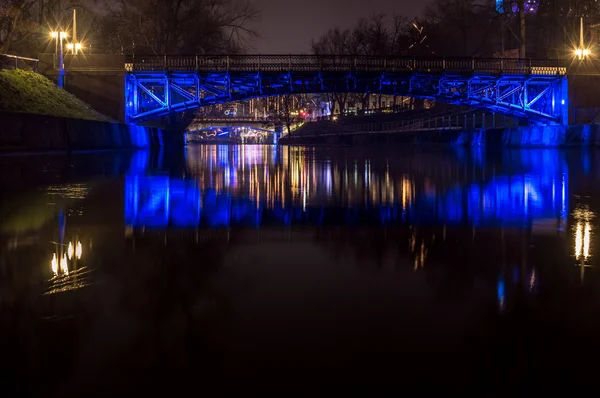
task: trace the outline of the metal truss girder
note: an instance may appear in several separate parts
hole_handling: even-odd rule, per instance
[[[187,98],[191,101],[193,101],[197,99],[196,96],[193,95],[186,90],[181,87],[178,84],[172,83],[170,84],[170,88],[179,94]]]
[[[162,116],[169,113],[165,113],[162,109],[158,109],[149,111],[143,112],[138,112],[133,120],[145,120],[161,116]]]
[[[493,84],[487,84],[483,86],[478,87],[475,89],[471,89],[470,97],[471,96],[475,96],[483,92],[486,92],[490,90],[495,89],[495,84],[491,83]]]
[[[226,95],[226,90],[223,90],[211,85],[209,85],[205,83],[201,83],[200,88],[203,90],[215,95],[216,96],[222,97]]]
[[[440,88],[449,89],[464,88],[468,85],[466,80],[449,80],[445,78],[439,80],[439,81]]]
[[[510,88],[506,91],[501,94],[497,95],[496,99],[498,100],[496,101],[501,101],[506,98],[513,94],[515,94],[522,90],[524,88],[521,86],[514,87],[510,86],[513,88]],[[500,90],[499,86],[498,89],[499,90]]]
[[[149,90],[140,82],[138,82],[137,87],[141,88],[144,92],[160,105],[163,107],[165,107],[168,105],[167,102],[163,101],[159,98],[153,93]]]
[[[527,107],[531,107],[534,104],[541,98],[550,90],[551,86],[548,86],[541,92],[532,100],[528,103],[526,105]]]
[[[146,120],[180,110],[233,101],[292,93],[354,92],[412,96],[419,98],[434,99],[456,104],[473,106],[520,116],[529,116],[541,122],[562,123],[565,117],[560,108],[555,106],[555,98],[564,106],[566,82],[561,82],[564,78],[560,76],[493,75],[477,74],[413,73],[404,71],[399,73],[341,72],[287,72],[278,73],[271,72],[263,73],[204,73],[200,72],[180,73],[174,75],[134,73],[127,76],[127,98],[136,99],[139,91],[147,95],[159,105],[160,109],[146,110],[137,106],[135,101],[127,101],[134,104],[126,106],[128,120],[137,121]],[[171,101],[163,101],[148,89],[148,85],[160,86]]]

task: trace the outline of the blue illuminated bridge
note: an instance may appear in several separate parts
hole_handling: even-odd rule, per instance
[[[204,106],[254,98],[290,94],[336,92],[376,93],[429,99],[473,107],[525,118],[538,124],[568,124],[568,84],[565,64],[559,60],[460,58],[429,58],[326,55],[242,55],[193,56],[134,56],[126,65],[127,70],[125,91],[127,120],[133,124]]]

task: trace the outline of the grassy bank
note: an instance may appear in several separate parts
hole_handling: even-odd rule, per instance
[[[108,117],[96,111],[73,95],[59,88],[50,80],[39,74],[21,70],[0,70],[0,111],[19,112],[23,113],[40,114],[62,117],[104,121],[111,121]]]

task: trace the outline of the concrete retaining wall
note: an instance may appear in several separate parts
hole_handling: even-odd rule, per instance
[[[126,56],[114,54],[97,54],[75,55],[65,54],[64,59],[65,71],[64,89],[73,94],[101,113],[109,116],[113,119],[125,123],[125,101],[124,97],[125,66]],[[38,57],[39,61],[38,71],[53,81],[57,81],[58,70],[54,67],[57,63],[54,54],[46,53],[39,53]]]
[[[350,135],[346,134],[334,135],[316,135],[308,137],[299,136],[285,137],[280,139],[279,143],[283,145],[328,145],[332,146],[410,144],[437,144],[468,147],[483,146],[533,148],[545,147],[600,146],[600,125],[582,125],[580,126],[534,126],[499,129],[493,129],[430,131],[387,133],[370,133]]]
[[[43,115],[5,112],[0,112],[0,151],[85,150],[124,149],[135,149],[148,148],[162,141],[163,130],[153,128],[133,125],[56,117]]]

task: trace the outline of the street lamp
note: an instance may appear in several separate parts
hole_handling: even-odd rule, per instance
[[[68,43],[67,45],[67,49],[74,55],[78,54],[82,49],[82,43]]]
[[[59,59],[58,64],[59,62],[58,86],[62,88],[64,85],[64,71],[63,48],[63,42],[67,37],[67,33],[62,31],[51,31],[51,37],[56,40],[57,44],[57,51]]]
[[[583,22],[583,18],[580,18],[580,40],[579,47],[574,50],[575,57],[576,55],[580,61],[587,58],[591,55],[591,51],[588,49],[584,47],[584,35]]]
[[[74,7],[73,11],[73,15],[72,34],[73,32],[72,43],[67,43],[67,49],[71,51],[71,54],[76,55],[82,50],[83,46],[83,44],[77,41],[77,23],[76,10]]]

